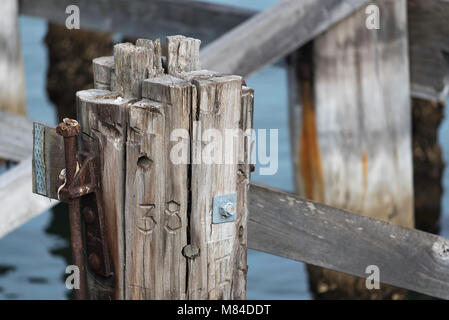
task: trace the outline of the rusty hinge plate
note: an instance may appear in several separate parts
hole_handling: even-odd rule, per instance
[[[87,135],[81,134],[80,139],[83,151],[77,153],[77,158],[79,165],[79,170],[70,186],[64,186],[63,170],[65,166],[64,139],[56,133],[56,129],[39,123],[34,123],[33,154],[33,192],[40,195],[53,199],[65,201],[69,199],[79,199],[81,212],[84,222],[84,231],[85,249],[89,268],[96,274],[106,277],[113,276],[113,271],[106,239],[105,215],[103,207],[103,202],[99,180],[98,159],[95,155],[97,148],[97,142]]]

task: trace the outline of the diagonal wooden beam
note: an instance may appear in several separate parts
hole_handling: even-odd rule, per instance
[[[24,116],[16,115],[11,113],[0,111],[0,159],[4,159],[18,162],[32,154],[32,148],[33,136],[32,138],[33,122]]]
[[[257,184],[250,185],[249,199],[248,246],[253,249],[362,277],[368,276],[365,272],[367,266],[374,265],[379,266],[381,282],[427,294],[436,297],[449,299],[449,240],[442,237],[375,219],[351,213],[311,201],[302,199],[294,195]]]
[[[28,157],[15,167],[0,175],[0,227],[0,238],[19,227],[33,218],[54,206],[59,202],[39,196],[32,193],[32,158]]]
[[[252,17],[206,47],[201,53],[201,59],[203,68],[231,74],[238,74],[246,77],[266,66],[277,61],[318,35],[362,6],[371,1],[365,0],[328,0],[324,1],[310,0],[283,0],[272,7]]]

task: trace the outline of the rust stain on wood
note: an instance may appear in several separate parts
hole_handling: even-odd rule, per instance
[[[300,165],[299,171],[300,170],[304,186],[304,191],[306,198],[318,201],[324,201],[324,197],[323,178],[321,156],[319,147],[316,127],[314,101],[313,96],[313,89],[310,81],[301,81],[300,88],[303,110],[302,127],[300,135],[299,161]]]
[[[364,193],[365,193],[367,186],[367,173],[368,161],[367,156],[365,151],[363,151],[362,154],[362,163],[363,181],[363,187]]]

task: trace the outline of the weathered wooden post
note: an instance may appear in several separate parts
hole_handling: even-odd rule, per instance
[[[302,49],[292,57],[289,72],[292,151],[296,172],[297,191],[303,196],[335,206],[413,228],[413,190],[412,167],[410,89],[406,9],[406,1],[381,0],[375,3],[380,9],[380,29],[369,30],[365,23],[367,16],[364,8],[325,32],[306,48]],[[358,279],[332,271],[310,267],[311,288],[316,297],[351,298],[399,298],[398,291],[384,289],[369,291],[365,288],[365,279]]]
[[[114,57],[94,59],[94,76],[96,89],[77,92],[78,117],[85,139],[92,139],[98,143],[98,154],[101,165],[100,178],[105,211],[107,240],[114,268],[114,281],[97,276],[88,265],[89,290],[91,297],[127,299],[244,299],[246,294],[247,208],[247,192],[249,180],[249,143],[240,132],[237,139],[226,140],[228,131],[252,129],[253,90],[242,86],[242,77],[222,75],[199,68],[199,40],[177,36],[167,38],[168,56],[162,59],[159,41],[138,40],[136,44],[117,44],[114,49]],[[219,147],[210,152],[210,141]]]
[[[0,39],[2,46],[0,53],[0,110],[21,114],[26,114],[26,108],[25,86],[24,69],[21,50],[18,17],[18,0],[5,0],[0,2],[0,11],[2,14],[2,18],[0,22]]]

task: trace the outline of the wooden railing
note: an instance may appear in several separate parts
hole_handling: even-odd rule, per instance
[[[449,299],[449,240],[439,236],[352,213],[311,201],[302,199],[297,196],[268,187],[252,184],[249,193],[249,201],[248,246],[254,249],[291,259],[366,278],[366,266],[373,265],[379,266],[381,282],[442,298]]]

